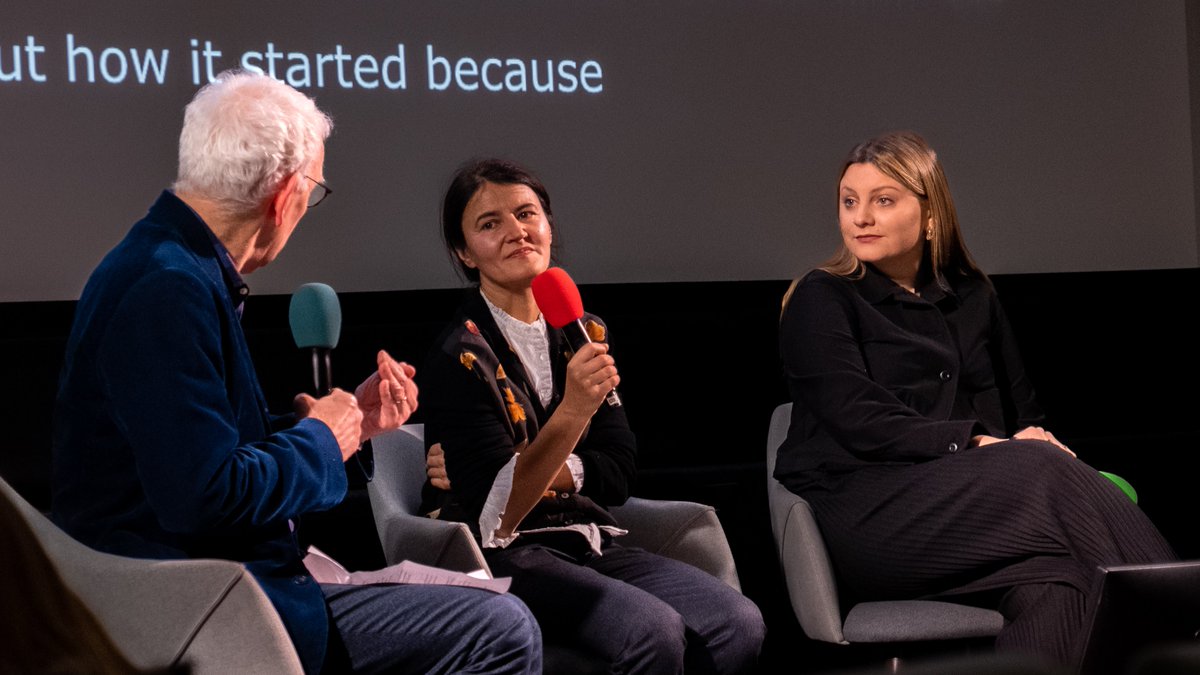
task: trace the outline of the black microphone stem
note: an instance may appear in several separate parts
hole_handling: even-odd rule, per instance
[[[332,390],[331,349],[323,347],[312,347],[312,368],[314,390],[318,398],[328,395]]]
[[[312,369],[314,389],[318,398],[329,395],[333,390],[332,378],[331,357],[332,349],[325,347],[311,347]],[[370,443],[366,442],[353,456],[363,479],[368,483],[373,479],[374,469],[373,453]],[[359,483],[358,479],[350,478],[352,487]]]

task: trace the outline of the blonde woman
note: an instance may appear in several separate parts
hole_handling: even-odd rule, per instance
[[[1008,619],[996,647],[1036,653],[1058,663],[1075,663],[1080,656],[1081,631],[1097,564],[1172,560],[1175,554],[1146,517],[1116,485],[1091,469],[1046,428],[997,295],[965,245],[941,163],[920,135],[900,131],[869,140],[851,150],[838,181],[838,220],[843,244],[829,262],[798,280],[787,296],[780,326],[781,355],[794,408],[788,437],[778,450],[776,478],[810,502],[829,546],[842,590],[858,601],[954,595],[998,608]]]

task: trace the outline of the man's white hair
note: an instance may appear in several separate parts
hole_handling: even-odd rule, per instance
[[[200,90],[186,108],[179,146],[179,166],[175,190],[195,194],[215,202],[231,216],[245,217],[259,212],[287,178],[296,173],[307,171],[332,129],[332,119],[317,108],[313,100],[289,86],[266,75],[247,71],[226,71]]]

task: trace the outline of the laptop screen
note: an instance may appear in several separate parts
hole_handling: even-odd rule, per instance
[[[1087,640],[1081,665],[1082,675],[1103,675],[1128,672],[1129,665],[1137,656],[1150,648],[1184,644],[1200,644],[1197,636],[1200,632],[1200,561],[1101,567],[1099,599],[1090,616]]]

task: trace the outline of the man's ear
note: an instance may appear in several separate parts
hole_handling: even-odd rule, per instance
[[[287,209],[288,200],[293,197],[298,197],[296,188],[300,177],[300,173],[295,173],[290,176],[282,183],[274,196],[270,199],[269,204],[270,212],[268,213],[269,221],[277,227],[282,225],[283,216]]]

